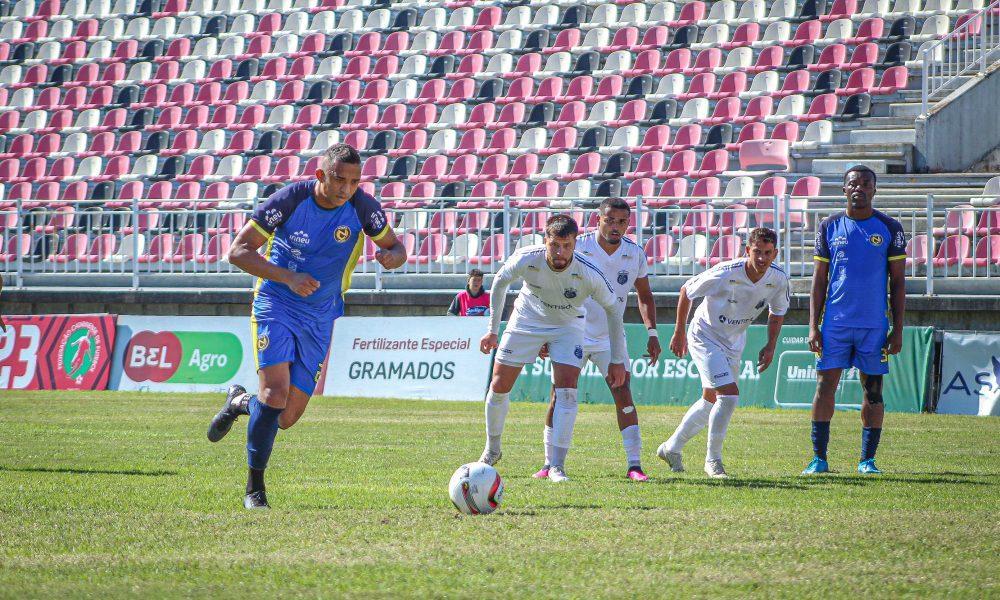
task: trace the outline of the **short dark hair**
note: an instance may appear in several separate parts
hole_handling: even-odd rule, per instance
[[[345,143],[338,143],[331,146],[325,151],[322,162],[324,168],[332,167],[333,163],[338,161],[347,164],[361,164],[361,157],[357,150],[352,146]]]
[[[475,269],[470,270],[468,274],[468,279],[471,279],[475,277],[480,277],[480,278],[484,277],[484,275],[483,271],[477,268],[473,268]]]
[[[768,243],[777,246],[778,240],[776,232],[769,228],[759,227],[751,230],[748,240],[748,245],[752,245],[758,242]]]
[[[871,177],[873,184],[877,184],[877,176],[875,172],[870,168],[864,165],[855,165],[846,171],[844,175],[844,184],[846,185],[848,177],[850,173],[855,172],[863,174]]]
[[[556,214],[548,219],[545,231],[546,237],[574,237],[578,235],[579,231],[579,227],[576,221],[568,215],[564,214]]]
[[[603,200],[598,207],[599,211],[603,214],[608,210],[613,209],[619,209],[630,210],[630,207],[624,199],[617,197],[608,197]]]

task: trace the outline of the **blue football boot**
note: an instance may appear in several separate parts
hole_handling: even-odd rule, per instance
[[[874,458],[864,460],[859,462],[858,469],[858,473],[863,474],[869,475],[874,474],[879,474],[883,473],[876,467],[874,460]]]
[[[804,475],[811,475],[825,473],[829,473],[829,466],[827,460],[818,457],[814,457],[807,467],[801,474]]]

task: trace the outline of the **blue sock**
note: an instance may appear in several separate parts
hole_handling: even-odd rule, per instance
[[[879,444],[882,428],[864,427],[862,431],[862,451],[861,460],[864,461],[874,458]]]
[[[278,419],[283,409],[277,409],[260,402],[256,395],[250,398],[248,406],[250,416],[247,432],[247,448],[248,464],[251,469],[265,469],[272,450],[275,437],[278,430]]]
[[[827,461],[827,451],[829,440],[830,422],[814,421],[812,423],[812,439],[815,456]]]

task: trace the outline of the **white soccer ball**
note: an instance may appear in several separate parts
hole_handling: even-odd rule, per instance
[[[473,515],[491,513],[497,509],[502,499],[503,493],[503,483],[501,477],[494,467],[482,462],[474,462],[459,467],[451,478],[449,486],[449,496],[456,507],[461,513]]]

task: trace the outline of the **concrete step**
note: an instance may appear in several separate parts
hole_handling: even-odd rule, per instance
[[[915,129],[880,129],[876,130],[860,129],[855,129],[850,132],[849,138],[851,144],[885,144],[889,143],[906,144],[915,144],[916,140]]]
[[[914,119],[921,114],[921,104],[918,102],[898,102],[890,104],[891,116],[896,117],[906,117]]]
[[[894,129],[905,128],[914,126],[914,117],[890,116],[892,117],[868,117],[860,119],[855,128],[859,128],[869,129],[873,128]]]
[[[888,172],[888,161],[883,159],[859,158],[850,159],[816,159],[812,161],[812,169],[814,173],[842,174],[851,167],[862,164],[871,168],[874,172],[879,174]]]

